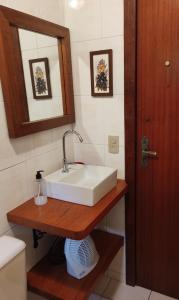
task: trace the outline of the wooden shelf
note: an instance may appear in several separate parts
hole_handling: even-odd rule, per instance
[[[91,207],[86,206],[49,198],[47,204],[43,206],[36,206],[33,198],[14,209],[7,214],[8,221],[28,227],[44,231],[50,234],[67,237],[78,240],[86,237],[110,210],[120,200],[127,190],[127,183],[123,180],[118,180],[117,186],[101,199],[95,206]],[[87,299],[97,279],[106,269],[123,244],[123,238],[119,236],[96,230],[92,232],[92,236],[95,242],[100,258],[99,262],[93,271],[89,275],[82,279],[78,280],[68,275],[66,271],[66,265],[55,266],[51,265],[46,257],[41,260],[27,275],[28,283],[28,289],[49,299],[58,300],[83,300]]]
[[[97,279],[107,268],[116,254],[123,245],[123,238],[119,236],[104,232],[95,230],[92,234],[92,236],[99,254],[100,255],[100,259],[97,265],[93,271],[87,276],[80,280],[74,278],[68,275],[66,271],[66,266],[65,264],[58,266],[52,266],[48,261],[46,257],[40,261],[37,265],[30,270],[27,275],[28,285],[28,289],[36,293],[49,299],[64,300],[83,300],[87,299],[92,290]]]
[[[98,202],[95,206],[91,207],[86,206],[72,203],[64,201],[48,198],[48,203],[43,206],[36,206],[34,203],[34,199],[29,200],[11,211],[7,215],[8,221],[17,224],[23,225],[27,227],[34,228],[49,233],[49,234],[61,236],[79,240],[87,236],[101,220],[110,210],[122,197],[126,193],[127,189],[127,183],[123,180],[119,180],[115,188],[114,188]]]

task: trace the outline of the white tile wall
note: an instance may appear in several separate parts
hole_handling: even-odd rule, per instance
[[[72,160],[83,161],[87,163],[118,167],[118,177],[124,178],[124,127],[123,50],[123,0],[77,0],[81,6],[77,9],[72,9],[69,5],[70,0],[38,0],[25,1],[21,0],[0,0],[0,4],[4,5],[35,15],[53,22],[64,24],[71,29],[72,50],[75,97],[77,120],[75,127],[84,137],[84,143],[80,144],[76,139],[67,138],[68,158]],[[66,126],[13,140],[8,138],[8,134],[4,109],[3,97],[0,83],[0,191],[0,235],[5,234],[19,238],[26,242],[27,262],[27,271],[48,251],[53,238],[46,237],[40,241],[38,250],[33,249],[31,229],[7,223],[6,213],[33,195],[33,186],[34,174],[37,169],[44,169],[46,174],[54,171],[62,165],[62,133],[71,126]],[[125,251],[124,246],[118,253],[104,275],[98,282],[94,290],[99,296],[92,294],[88,300],[103,300],[107,299],[122,300],[172,300],[172,298],[153,292],[139,287],[132,287],[125,285]],[[90,96],[90,84],[89,51],[98,50],[112,48],[114,57],[114,97],[97,99]],[[101,223],[100,227],[108,231],[124,235],[124,198],[108,215]],[[109,154],[107,146],[107,139],[108,135],[119,135],[119,154]],[[27,300],[47,300],[42,297],[29,292]]]
[[[53,46],[57,46],[57,39],[55,38],[53,38],[49,36],[47,36],[43,34],[38,34],[38,37],[36,41],[37,43],[37,48],[41,48]]]
[[[2,169],[8,168],[24,161],[25,161],[30,154],[33,148],[32,142],[32,138],[31,136],[17,139],[9,139],[5,113],[4,105],[4,101],[0,101],[0,139],[1,143],[0,152],[0,170],[4,170]]]
[[[76,118],[75,129],[79,131],[85,140],[82,145],[74,138],[74,149],[75,159],[88,163],[100,165],[105,165],[118,168],[118,177],[124,178],[125,174],[124,165],[124,67],[123,22],[123,0],[80,0],[76,1],[79,5],[78,9],[70,8],[70,0],[64,0],[65,14],[65,25],[70,28],[72,45],[72,62],[74,83]],[[113,49],[113,74],[114,96],[107,98],[97,98],[91,97],[90,82],[90,69],[89,52],[103,49]],[[124,200],[122,200],[98,226],[102,229],[124,235]],[[121,250],[111,265],[107,273],[111,277],[124,280],[125,269],[124,258],[124,250]],[[108,153],[108,135],[115,135],[119,136],[119,154],[114,154]]]
[[[120,35],[123,35],[123,0],[102,0],[100,9],[101,7],[102,31],[102,36],[104,37]]]
[[[81,161],[87,164],[102,165],[106,164],[105,163],[105,158],[104,156],[105,152],[104,152],[105,150],[103,145],[88,144],[86,143],[81,144],[77,143],[74,143],[74,149],[75,161]]]
[[[15,206],[20,205],[26,198],[27,200],[27,181],[26,164],[24,161],[23,163],[7,169],[1,172],[0,173],[0,193],[1,197],[0,202],[1,206],[0,215],[0,235],[1,235],[6,231],[9,229],[10,224],[8,224],[6,217],[6,213],[13,207],[13,203]]]
[[[63,0],[45,0],[40,0],[38,1],[39,13],[39,17],[52,22],[59,24],[63,26],[64,24],[64,5]],[[30,3],[31,0],[29,0]]]
[[[72,52],[73,72],[74,76],[75,102],[77,117],[76,129],[80,131],[84,138],[84,143],[80,144],[74,138],[74,146],[75,160],[81,160],[87,163],[116,166],[120,177],[124,177],[124,151],[123,98],[124,89],[123,84],[123,0],[88,0],[80,1],[83,5],[77,10],[70,8],[68,0],[25,1],[19,0],[0,0],[0,4],[8,6],[40,17],[61,24],[65,21],[65,25],[71,29]],[[7,232],[11,235],[17,236],[25,240],[28,246],[27,263],[29,269],[43,253],[43,250],[48,248],[49,239],[45,239],[37,252],[33,250],[30,230],[20,227],[10,227],[6,220],[6,212],[25,200],[33,193],[33,174],[36,168],[44,168],[48,174],[56,169],[62,164],[61,141],[62,134],[69,126],[47,131],[30,136],[14,140],[9,139],[7,130],[2,93],[0,88],[0,137],[1,141],[0,156],[0,182],[2,182],[0,189],[2,189],[0,202],[1,207],[0,216],[0,234]],[[90,82],[89,51],[97,50],[113,48],[114,70],[114,97],[94,99],[90,95]],[[107,217],[101,224],[107,230],[112,230],[118,233],[124,233],[124,203],[121,202]],[[107,150],[107,138],[108,134],[115,135],[119,135],[120,146],[119,154],[115,155],[109,154]],[[123,271],[123,256],[120,252],[111,265],[108,272],[117,276],[120,268],[120,275]],[[73,148],[69,138],[68,156],[73,159]],[[41,297],[32,296],[28,299],[41,299]],[[7,186],[12,186],[12,190],[5,187],[7,182]],[[65,8],[63,11],[63,3]]]
[[[40,241],[40,245],[38,249],[33,249],[31,230],[23,227],[8,223],[6,217],[6,213],[28,199],[33,196],[33,182],[36,169],[44,169],[47,174],[56,170],[62,165],[62,136],[63,132],[72,126],[66,126],[16,139],[9,139],[4,106],[4,101],[0,82],[0,235],[6,234],[15,236],[25,241],[27,245],[26,249],[27,257],[27,269],[31,268],[48,250],[52,238],[47,236]],[[63,0],[52,0],[40,1],[32,0],[27,1],[21,0],[0,0],[0,5],[4,5],[36,16],[44,18],[62,25],[64,24]],[[73,160],[73,148],[70,140],[68,140],[68,154]],[[28,300],[37,299],[44,299],[44,298],[34,296],[30,295]]]
[[[118,202],[114,208],[109,212],[108,217],[108,231],[109,231],[115,234],[116,233],[117,235],[117,233],[123,236],[125,235],[125,215],[124,217],[125,211],[125,205],[124,198],[119,202]]]
[[[121,282],[125,283],[125,247],[122,247],[119,251],[116,256],[113,260],[109,267],[107,272],[107,276],[110,278],[115,279]]]
[[[83,137],[85,143],[90,143],[103,145],[107,145],[108,141],[108,135],[119,135],[119,145],[124,148],[124,103],[122,95],[114,95],[113,98],[107,99],[96,98],[86,95],[88,96],[75,96],[76,120],[75,129],[80,132]]]
[[[90,0],[79,1],[79,0],[76,2],[80,2],[83,4],[78,8],[80,9],[75,9],[70,6],[70,0],[66,0],[64,1],[65,5],[65,24],[69,26],[71,30],[71,40],[74,41],[82,41],[96,39],[100,38],[101,32],[101,28],[99,24],[100,20],[100,0]]]
[[[113,49],[113,77],[114,93],[115,95],[120,94],[124,95],[124,57],[123,53],[124,49],[123,40],[123,36],[119,35],[119,36],[103,38],[88,41],[84,41],[72,42],[72,57],[74,80],[74,91],[75,95],[90,95],[91,92],[90,87],[90,75],[89,56],[89,52],[98,50],[107,49]],[[82,26],[83,31],[85,27]],[[73,29],[70,30],[73,32]],[[110,98],[107,99],[110,101]],[[102,103],[102,98],[101,101]]]
[[[20,43],[22,52],[25,50],[29,50],[37,48],[36,35],[36,33],[31,31],[20,29],[18,30]]]
[[[3,5],[10,7],[10,8],[18,10],[26,13],[31,14],[38,17],[39,15],[39,5],[36,0],[27,1],[21,0],[9,0],[3,1],[1,0],[0,2]],[[49,2],[48,0],[47,2]]]

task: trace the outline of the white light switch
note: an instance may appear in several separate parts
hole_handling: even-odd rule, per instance
[[[113,153],[115,154],[119,153],[119,136],[108,136],[108,149],[109,153]]]

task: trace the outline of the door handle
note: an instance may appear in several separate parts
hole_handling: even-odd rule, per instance
[[[154,158],[158,157],[157,156],[157,152],[155,151],[150,150],[148,149],[149,147],[149,140],[148,138],[144,136],[143,138],[142,136],[142,142],[141,140],[142,148],[142,160],[141,162],[143,167],[147,167],[148,165],[148,160]]]
[[[150,158],[151,157],[152,158],[153,157],[157,157],[157,152],[155,151],[150,151],[142,150],[142,154],[145,156],[146,156]]]

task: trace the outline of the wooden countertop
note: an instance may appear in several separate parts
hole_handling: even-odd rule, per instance
[[[7,213],[7,217],[8,221],[17,224],[36,229],[46,232],[53,235],[57,235],[74,239],[78,240],[82,239],[88,235],[101,220],[110,210],[122,197],[126,193],[127,189],[127,183],[123,180],[119,180],[115,188],[114,188],[98,202],[95,206],[91,207],[72,203],[55,199],[48,198],[48,203],[43,206],[36,206],[34,203],[34,199],[31,199]]]

